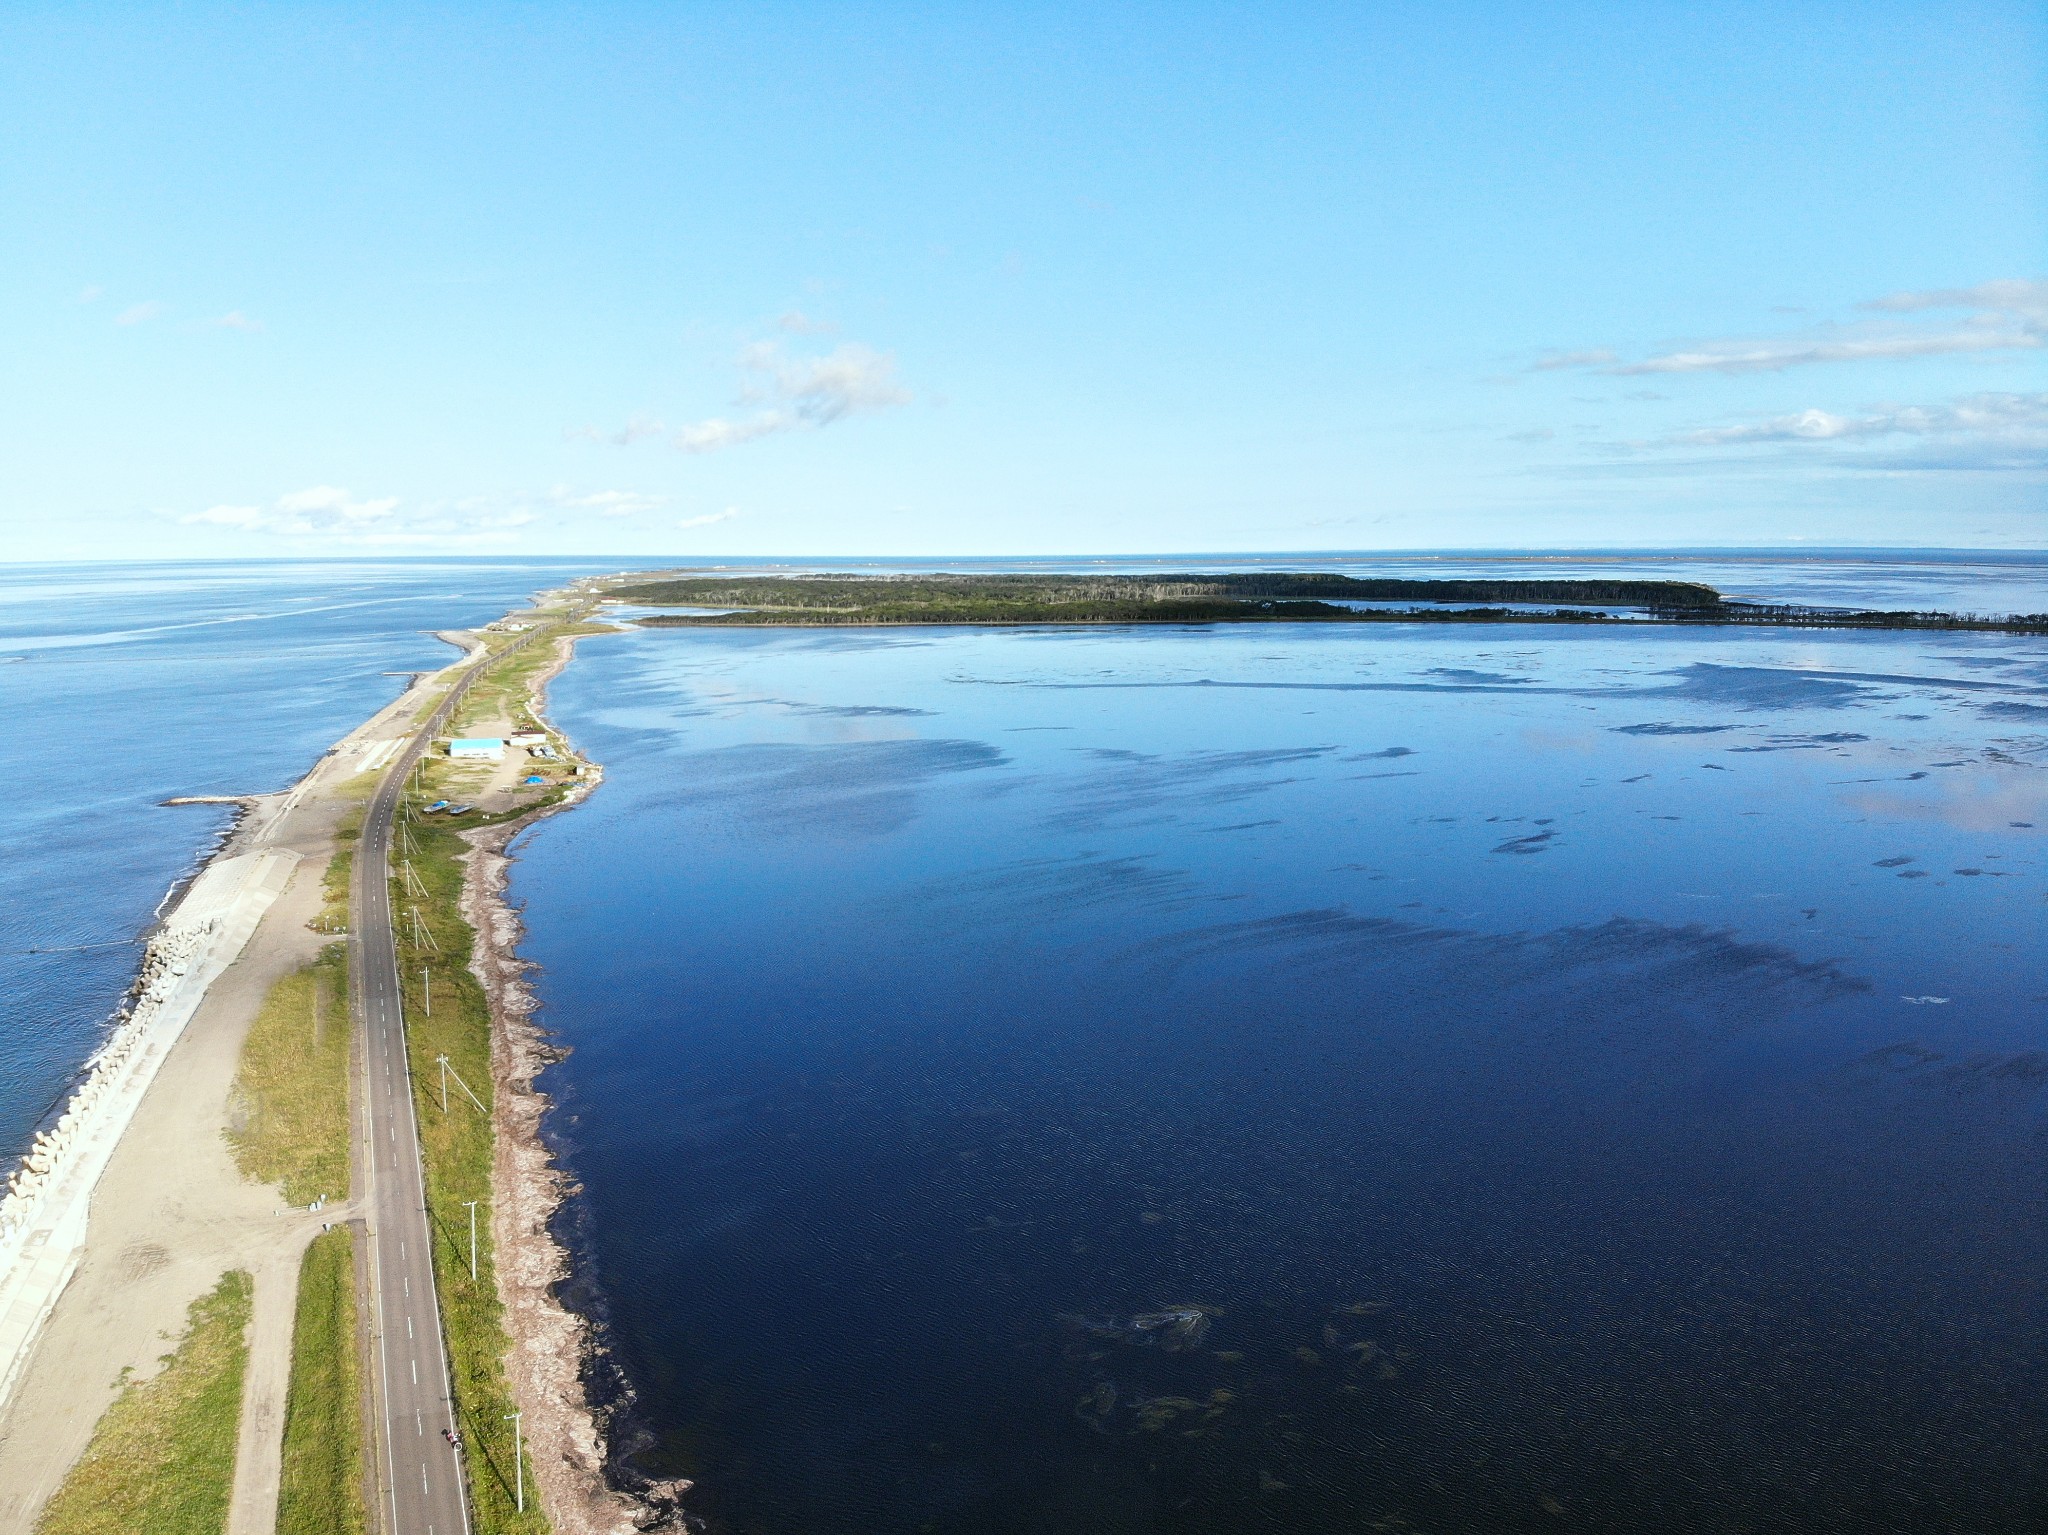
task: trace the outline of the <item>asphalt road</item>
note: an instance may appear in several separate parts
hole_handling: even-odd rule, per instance
[[[356,990],[364,1032],[362,1099],[368,1106],[368,1190],[375,1359],[379,1373],[388,1535],[466,1535],[470,1525],[459,1453],[444,1436],[457,1427],[432,1266],[431,1241],[405,1039],[389,884],[392,825],[408,772],[432,743],[475,674],[470,671],[387,771],[365,813],[355,864]]]

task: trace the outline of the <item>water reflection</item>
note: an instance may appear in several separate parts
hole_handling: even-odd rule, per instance
[[[699,1476],[695,1512],[721,1533],[785,1531],[1928,1530],[2023,1528],[2042,1511],[2042,1180],[2043,736],[1986,708],[2048,705],[2040,641],[1385,630],[1250,633],[645,634],[595,642],[561,685],[560,715],[609,768],[603,793],[528,839],[519,872],[547,1014],[574,1052],[551,1075],[588,1275],[637,1400],[621,1420],[640,1463]],[[821,718],[887,724],[887,741],[797,733]]]

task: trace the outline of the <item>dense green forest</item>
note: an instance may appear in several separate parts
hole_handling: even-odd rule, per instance
[[[2048,632],[2048,614],[2013,618],[1906,612],[1852,612],[1730,602],[1709,586],[1683,582],[1582,579],[1424,580],[1356,577],[1312,572],[1135,575],[939,574],[908,576],[791,575],[750,577],[686,572],[613,588],[606,595],[639,606],[735,609],[722,613],[654,615],[637,620],[648,625],[815,625],[1063,623],[1187,623],[1272,621],[1605,623],[1632,619],[1600,609],[1626,609],[1670,622],[1815,627],[1967,629]],[[1403,607],[1361,610],[1339,605],[1345,602],[1399,603]],[[1503,604],[1544,604],[1548,611],[1518,611]]]
[[[1244,574],[1086,575],[947,574],[861,577],[817,576],[734,577],[693,574],[617,588],[609,595],[646,606],[743,607],[754,611],[726,621],[903,622],[1013,621],[1040,622],[1216,621],[1267,618],[1340,620],[1357,616],[1334,602],[1363,601],[1423,604],[1528,603],[1669,608],[1712,606],[1721,602],[1713,588],[1689,583],[1618,580],[1439,580],[1367,579],[1334,574],[1277,572]]]

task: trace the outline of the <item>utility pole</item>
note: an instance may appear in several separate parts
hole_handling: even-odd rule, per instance
[[[523,1464],[521,1430],[522,1411],[504,1415],[515,1423],[515,1494],[517,1510],[523,1514]]]
[[[457,1083],[480,1111],[488,1115],[489,1111],[476,1096],[471,1088],[450,1063],[447,1056],[443,1054],[436,1058],[442,1068],[443,1111],[447,1110],[446,1083],[448,1076],[452,1075]]]
[[[465,1201],[470,1214],[470,1265],[472,1281],[476,1282],[478,1275],[478,1246],[476,1218],[476,1211],[479,1201]]]
[[[423,1009],[424,1016],[431,1017],[431,996],[428,966],[422,965]]]

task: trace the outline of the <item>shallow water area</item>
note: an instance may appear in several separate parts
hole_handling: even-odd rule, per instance
[[[589,639],[554,691],[554,716],[607,770],[600,793],[521,839],[514,875],[547,1024],[573,1052],[545,1074],[553,1136],[583,1192],[563,1214],[589,1305],[636,1396],[622,1422],[638,1465],[700,1478],[690,1508],[715,1531],[1926,1530],[2024,1528],[2043,1504],[2042,1109],[2048,1012],[2048,643],[2010,636],[1309,625],[1128,630],[648,631]]]

